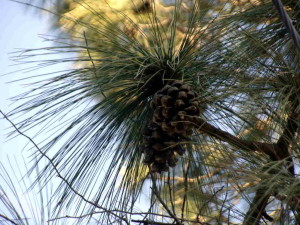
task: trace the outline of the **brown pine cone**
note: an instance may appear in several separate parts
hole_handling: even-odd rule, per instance
[[[147,125],[143,132],[143,148],[145,148],[144,153],[144,163],[149,166],[151,172],[156,172],[160,173],[168,170],[168,168],[176,166],[178,160],[176,156],[185,154],[185,147],[181,144],[183,140],[188,138],[193,132],[193,127],[195,126],[200,114],[200,103],[195,92],[193,90],[192,86],[184,84],[180,81],[173,81],[166,85],[154,95],[151,105],[154,110],[153,116]]]

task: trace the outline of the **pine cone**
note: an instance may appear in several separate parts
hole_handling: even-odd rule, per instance
[[[200,104],[195,93],[194,92],[192,87],[179,81],[173,81],[166,85],[154,95],[151,105],[154,110],[153,117],[148,123],[143,133],[143,145],[145,149],[144,152],[144,163],[149,165],[150,171],[160,173],[164,171],[168,171],[168,167],[175,167],[178,160],[176,156],[185,154],[185,148],[180,143],[185,138],[191,135],[193,126],[195,125],[200,113]]]

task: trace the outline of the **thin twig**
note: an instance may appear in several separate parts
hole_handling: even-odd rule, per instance
[[[1,214],[0,213],[0,217],[1,217],[15,225],[19,225],[16,223],[12,220],[5,216]]]
[[[174,176],[173,174],[172,184],[171,186],[170,171],[168,171],[167,185],[168,187],[170,199],[170,203],[172,208],[173,213],[175,214],[175,207],[173,195],[174,193]]]
[[[138,223],[145,225],[175,225],[172,223],[165,223],[152,221],[144,220],[131,220],[131,222]]]
[[[184,218],[184,210],[186,206],[187,200],[188,183],[188,173],[190,165],[190,161],[188,159],[186,169],[184,168],[185,169],[184,174],[185,172],[184,181],[184,194],[182,206],[181,213],[181,218]],[[183,223],[183,220],[182,221]]]
[[[86,45],[86,49],[88,53],[88,55],[93,66],[93,72],[97,83],[98,83],[97,80],[97,76],[96,72],[97,70],[93,60],[90,53],[88,43],[85,32],[83,32],[84,37]],[[103,91],[101,87],[100,88],[101,94],[102,94],[105,99],[106,99],[106,96]]]
[[[146,215],[144,216],[151,215],[161,217],[170,218],[170,219],[174,218],[170,216],[157,213],[145,212],[131,212],[120,210],[110,210],[111,212],[126,213],[124,214],[135,215]],[[106,210],[102,211],[98,211],[86,214],[79,216],[72,216],[68,215],[54,218],[48,220],[47,222],[49,222],[62,219],[69,218],[76,218],[81,219],[87,217],[89,217],[96,214],[100,214],[108,211]],[[185,220],[190,222],[194,222],[196,221],[190,220]]]
[[[150,174],[152,181],[153,185],[153,189],[152,190],[155,195],[156,196],[158,200],[162,205],[171,217],[175,220],[177,225],[181,225],[181,224],[176,215],[174,215],[166,204],[162,199],[158,193],[158,192],[155,179],[153,174],[151,172]]]
[[[191,183],[194,182],[194,183],[199,181],[200,180],[207,178],[210,178],[214,176],[219,174],[221,169],[220,168],[216,168],[215,170],[211,172],[204,175],[199,176],[194,178],[187,178],[187,182]],[[180,177],[176,176],[177,177],[173,177],[172,180],[175,181],[180,182],[184,182],[185,180],[185,178],[184,177]],[[167,180],[168,182],[168,178],[163,177],[159,178],[162,180]]]
[[[114,216],[122,220],[127,224],[130,225],[130,223],[124,218],[114,213],[110,210],[108,210],[89,200],[85,198],[85,197],[72,187],[72,186],[60,173],[56,166],[53,162],[38,146],[33,140],[33,139],[28,136],[19,130],[19,129],[0,109],[0,112],[3,116],[15,129],[20,135],[25,137],[26,138],[33,144],[40,154],[48,160],[50,164],[53,168],[57,175],[68,187],[72,191],[84,201],[96,207],[97,208],[101,209]]]

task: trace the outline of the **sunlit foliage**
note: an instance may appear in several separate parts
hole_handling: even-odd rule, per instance
[[[188,224],[300,224],[299,191],[299,149],[298,132],[300,111],[299,106],[299,53],[296,36],[299,29],[299,6],[293,1],[284,1],[285,9],[293,21],[285,19],[274,7],[274,1],[164,1],[75,1],[67,0],[63,9],[52,12],[57,25],[67,37],[53,38],[54,47],[48,48],[51,54],[71,53],[75,56],[52,60],[48,63],[74,62],[74,68],[51,75],[46,80],[43,76],[38,87],[15,99],[28,100],[12,111],[9,116],[33,112],[31,116],[16,125],[24,132],[34,126],[42,126],[54,121],[60,125],[41,128],[43,132],[52,131],[46,141],[40,144],[41,151],[36,151],[34,156],[39,160],[49,154],[49,164],[41,170],[37,182],[45,185],[57,175],[60,179],[60,184],[52,196],[58,203],[53,212],[53,216],[64,216],[71,212],[77,216],[102,212],[97,223],[110,224],[113,217],[115,224],[133,224],[134,220],[169,222]],[[187,149],[175,168],[160,174],[151,173],[147,166],[143,165],[142,138],[143,129],[153,117],[151,102],[155,93],[172,80],[179,80],[192,86],[202,107],[201,114],[193,126],[193,134],[179,143]],[[137,210],[138,200],[144,192],[147,196],[147,209]],[[27,50],[21,55],[22,59],[39,56],[37,50]],[[294,29],[294,33],[287,29],[287,24]],[[40,60],[47,65],[47,61]]]

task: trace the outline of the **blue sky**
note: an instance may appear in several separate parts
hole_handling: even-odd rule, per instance
[[[22,65],[11,60],[11,57],[16,56],[18,53],[12,53],[22,49],[31,48],[39,48],[45,46],[46,44],[38,35],[49,33],[49,24],[45,16],[39,15],[34,10],[30,10],[23,5],[7,0],[0,0],[1,3],[0,12],[1,17],[0,22],[0,29],[1,31],[0,38],[0,109],[5,113],[10,111],[15,107],[9,99],[10,98],[25,91],[20,82],[8,83],[13,80],[23,78],[26,76],[30,76],[30,73],[25,73],[19,70],[25,69],[28,65]],[[24,173],[26,170],[23,163],[23,158],[28,152],[22,150],[28,142],[24,137],[19,136],[9,141],[6,136],[9,131],[12,131],[8,122],[3,119],[0,119],[0,162],[9,172],[10,176],[13,174],[10,169],[12,166],[15,171],[19,169]],[[22,205],[26,200],[26,192],[20,190],[18,185],[15,185],[19,192]],[[4,186],[4,182],[0,180],[0,184]],[[0,211],[4,210],[0,203]],[[31,136],[30,131],[27,135]],[[11,201],[15,198],[10,197]],[[9,189],[5,190],[9,192]]]
[[[6,113],[12,110],[16,106],[8,99],[29,89],[23,86],[27,81],[20,81],[12,83],[7,83],[10,81],[27,77],[33,75],[66,69],[66,64],[59,65],[54,67],[46,68],[39,70],[25,73],[22,69],[28,68],[28,65],[12,61],[10,58],[17,55],[17,53],[12,53],[24,49],[41,48],[51,45],[51,43],[43,41],[40,35],[48,34],[49,35],[55,35],[54,31],[49,28],[51,24],[45,15],[39,14],[34,10],[26,8],[25,6],[8,0],[0,0],[1,4],[0,11],[1,18],[0,21],[0,28],[1,32],[0,37],[0,76],[0,103],[0,109]],[[7,140],[6,136],[8,132],[12,130],[9,123],[3,119],[0,119],[0,163],[10,171],[11,165],[15,171],[19,166],[21,171],[27,171],[23,164],[23,158],[25,155],[25,160],[28,161],[28,151],[25,151],[32,145],[28,145],[28,140],[21,136],[19,136],[11,140]],[[26,132],[27,135],[33,138],[38,143],[34,136],[36,130]],[[17,163],[13,161],[13,157],[16,157]],[[9,155],[10,160],[6,160]],[[0,213],[1,211],[1,203],[0,205]],[[148,205],[144,203],[141,205]],[[20,195],[22,192],[20,189]],[[21,201],[25,202],[25,199]]]
[[[38,48],[46,45],[38,35],[41,34],[49,33],[49,26],[46,18],[41,15],[37,15],[33,10],[30,10],[23,5],[7,0],[1,0],[0,15],[1,15],[0,24],[0,28],[1,32],[0,37],[0,75],[1,73],[0,82],[0,109],[7,113],[14,107],[8,99],[24,91],[20,82],[8,83],[10,81],[21,78],[29,74],[24,74],[24,72],[13,72],[26,68],[26,65],[19,64],[11,60],[10,58],[17,55],[15,52],[27,48]],[[1,141],[0,150],[0,156],[2,159],[5,154],[17,153],[23,147],[24,141],[22,138],[18,138],[11,141],[5,142],[7,131],[8,123],[3,120],[0,120],[0,143]],[[4,75],[8,73],[12,74]]]
[[[8,99],[29,89],[23,86],[27,80],[10,83],[8,82],[38,74],[42,74],[48,72],[62,70],[66,69],[66,64],[59,65],[50,68],[46,68],[39,70],[25,73],[22,69],[28,68],[28,65],[21,64],[10,59],[19,53],[13,53],[25,49],[43,48],[52,44],[44,41],[40,36],[46,34],[51,35],[55,35],[54,31],[50,29],[51,23],[46,15],[40,14],[33,10],[27,8],[23,5],[7,0],[1,0],[0,15],[1,15],[0,24],[1,31],[0,38],[0,110],[6,113],[12,110],[16,106]],[[0,119],[0,163],[2,164],[8,169],[12,166],[16,169],[20,166],[21,171],[27,171],[21,162],[17,165],[13,160],[6,160],[8,155],[12,159],[14,155],[17,161],[22,162],[23,160],[22,156],[28,157],[28,151],[24,151],[25,145],[28,150],[28,140],[23,137],[19,136],[11,140],[7,140],[6,136],[8,132],[12,130],[9,123],[3,119]],[[27,135],[33,138],[36,130],[26,132]],[[143,200],[140,205],[141,208],[145,207],[149,204],[144,202]],[[1,203],[0,205],[0,212],[1,210]],[[14,162],[10,165],[8,164]]]

